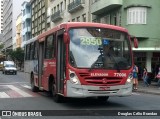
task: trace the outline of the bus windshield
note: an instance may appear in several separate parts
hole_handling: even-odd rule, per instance
[[[69,59],[70,63],[73,67],[82,68],[87,68],[92,69],[96,68],[100,69],[104,68],[105,69],[126,69],[130,68],[132,63],[132,59],[130,49],[130,45],[129,38],[127,33],[115,30],[110,29],[98,28],[73,28],[69,30],[70,39],[69,56]]]

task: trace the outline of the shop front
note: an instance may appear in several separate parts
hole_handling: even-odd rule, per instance
[[[152,79],[154,79],[156,73],[157,75],[158,69],[158,68],[160,65],[160,52],[134,52],[134,61],[136,65],[137,65],[139,69],[139,74],[138,72],[139,76],[139,80],[143,79],[142,78],[143,72],[143,68],[146,67],[148,71],[149,77]]]

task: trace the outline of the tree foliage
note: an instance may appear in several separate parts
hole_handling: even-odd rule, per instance
[[[15,60],[20,61],[24,61],[24,50],[22,48],[18,48],[15,50],[10,51],[10,55],[12,59],[13,58]]]
[[[13,61],[17,63],[17,66],[18,64],[21,69],[21,67],[24,62],[24,50],[22,48],[18,48],[15,50],[11,50],[9,53],[10,56]]]
[[[3,49],[4,45],[3,43],[0,43],[0,50]]]

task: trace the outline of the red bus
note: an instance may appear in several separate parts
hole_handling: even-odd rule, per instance
[[[106,101],[110,96],[126,96],[131,95],[132,91],[132,76],[131,74],[133,66],[133,56],[131,43],[131,39],[126,29],[121,27],[110,25],[98,23],[74,22],[70,22],[66,23],[63,23],[50,30],[45,32],[30,40],[26,41],[25,52],[25,61],[24,66],[25,78],[30,79],[32,91],[36,91],[43,90],[51,92],[55,101],[60,102],[65,97],[81,98],[90,97],[98,97],[96,98],[102,101]],[[137,43],[135,39],[134,46],[137,47]]]

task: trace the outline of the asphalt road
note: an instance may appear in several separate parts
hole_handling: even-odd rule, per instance
[[[35,111],[42,112],[42,114],[49,113],[49,115],[53,115],[55,116],[41,117],[24,117],[26,116],[20,117],[5,117],[7,116],[0,117],[0,119],[54,119],[52,118],[59,119],[104,119],[108,118],[113,119],[120,119],[120,118],[124,119],[128,118],[133,119],[131,118],[142,119],[148,119],[153,118],[151,119],[156,119],[160,118],[160,117],[156,116],[140,116],[142,112],[146,113],[148,109],[150,113],[151,112],[160,114],[160,107],[159,103],[160,97],[159,95],[155,95],[139,93],[133,93],[133,95],[128,97],[110,97],[108,101],[104,103],[100,102],[99,102],[95,99],[87,98],[89,99],[67,99],[67,101],[63,103],[55,103],[49,93],[45,92],[34,93],[30,91],[29,80],[26,80],[22,72],[18,72],[18,74],[16,75],[5,75],[1,73],[0,74],[0,110],[2,111],[7,110],[16,111],[16,110],[22,113],[29,110],[31,111]],[[125,112],[125,115],[128,111],[128,114],[135,112],[138,116],[129,116],[124,115]],[[47,110],[49,111],[44,111]],[[61,111],[56,111],[59,110]],[[122,116],[117,116],[120,115]]]

